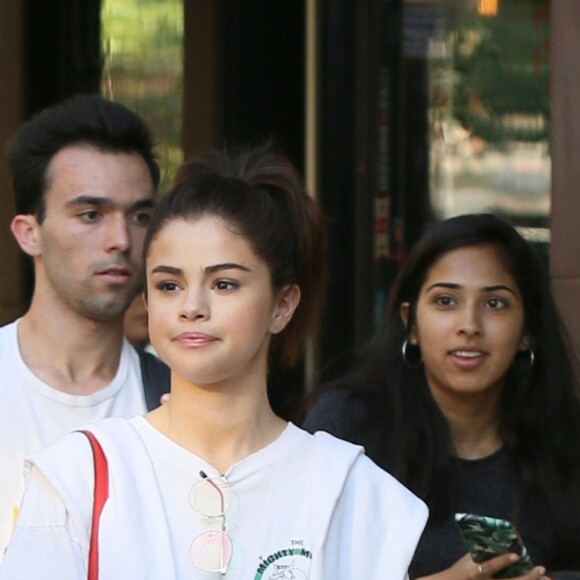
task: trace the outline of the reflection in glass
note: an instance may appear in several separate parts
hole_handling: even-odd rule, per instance
[[[162,175],[161,191],[165,191],[173,173],[182,161],[181,136],[181,112],[183,57],[183,0],[104,0],[102,6],[102,37],[104,61],[102,84],[102,92],[105,96],[123,103],[135,110],[144,118],[150,127],[158,144],[158,152]]]
[[[468,212],[491,211],[508,217],[514,224],[531,228],[536,237],[547,238],[550,203],[549,89],[549,5],[548,0],[499,0],[495,3],[478,0],[451,0],[438,2],[437,22],[427,46],[429,85],[430,167],[430,190],[432,209],[437,219]]]

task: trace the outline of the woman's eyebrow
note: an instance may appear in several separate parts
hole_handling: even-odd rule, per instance
[[[504,290],[509,292],[515,296],[517,296],[517,294],[513,289],[506,285],[502,284],[497,284],[495,285],[483,286],[483,290],[488,292],[492,292],[500,290]]]
[[[434,288],[438,288],[438,287],[442,288],[451,289],[459,289],[462,287],[460,284],[448,282],[435,282],[426,289],[426,291],[430,291]]]
[[[515,296],[517,296],[517,294],[513,289],[506,285],[502,284],[496,284],[492,285],[483,286],[481,289],[486,292],[492,292],[502,290],[508,291]],[[458,289],[462,288],[462,285],[460,284],[448,282],[435,282],[426,289],[427,292],[435,288]]]
[[[234,269],[248,272],[252,271],[249,268],[241,264],[235,263],[223,263],[214,265],[208,266],[203,270],[207,273],[215,273],[224,270]]]
[[[212,274],[220,271],[233,269],[250,272],[251,269],[241,264],[233,263],[222,263],[208,266],[203,269],[206,274]],[[151,270],[151,274],[162,273],[177,275],[182,275],[183,271],[181,268],[165,265],[158,265]]]
[[[155,267],[151,270],[151,274],[159,273],[163,273],[170,274],[178,276],[182,274],[182,269],[170,266],[164,265],[160,265]]]

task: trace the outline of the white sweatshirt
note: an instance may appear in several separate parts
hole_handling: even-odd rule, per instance
[[[362,449],[321,432],[313,436],[290,424],[276,441],[235,464],[223,475],[233,498],[225,514],[225,528],[233,544],[233,554],[225,575],[207,573],[199,569],[189,555],[193,539],[206,530],[219,528],[191,506],[190,489],[200,479],[200,470],[212,478],[220,476],[210,464],[164,437],[141,416],[130,420],[108,419],[90,427],[102,446],[108,461],[110,494],[102,514],[99,541],[100,580],[161,580],[231,578],[262,580],[403,580],[428,516],[422,502],[365,456]],[[0,572],[0,580],[85,580],[93,501],[93,456],[85,435],[73,432],[50,447],[31,456],[28,465],[27,489],[18,524]]]

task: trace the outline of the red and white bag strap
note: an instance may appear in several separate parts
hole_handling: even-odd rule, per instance
[[[93,433],[87,430],[81,430],[80,432],[86,435],[90,443],[93,452],[94,464],[94,492],[92,516],[88,563],[88,580],[98,580],[99,574],[99,549],[98,538],[100,519],[101,513],[109,495],[109,481],[108,464],[107,459],[99,442]]]

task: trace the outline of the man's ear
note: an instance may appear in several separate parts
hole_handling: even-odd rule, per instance
[[[416,334],[415,327],[409,328],[409,324],[410,304],[409,302],[403,302],[400,306],[400,315],[408,334],[410,344],[417,344],[417,339]]]
[[[290,321],[300,301],[300,290],[297,284],[293,284],[283,288],[278,295],[273,313],[269,330],[272,334],[276,334],[282,331]]]
[[[11,223],[11,230],[13,235],[21,249],[27,254],[33,257],[41,255],[42,251],[42,247],[40,238],[39,225],[34,215],[30,214],[19,214],[14,217]]]

